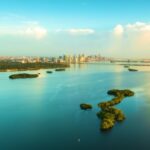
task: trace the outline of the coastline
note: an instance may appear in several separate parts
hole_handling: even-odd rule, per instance
[[[0,61],[0,72],[11,72],[26,71],[34,71],[34,70],[36,71],[42,69],[50,69],[65,68],[69,68],[70,66],[69,64],[61,63],[63,64],[59,63],[28,63],[24,64],[20,63],[1,63]]]

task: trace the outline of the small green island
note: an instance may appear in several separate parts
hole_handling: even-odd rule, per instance
[[[137,69],[133,69],[129,68],[128,70],[132,72],[137,72],[138,70]]]
[[[46,71],[46,73],[50,74],[54,73],[51,71]]]
[[[113,89],[107,92],[108,95],[114,96],[114,98],[112,100],[104,102],[99,103],[98,106],[101,110],[97,113],[98,118],[101,119],[100,130],[105,131],[109,130],[110,129],[114,126],[116,122],[120,122],[124,120],[126,118],[123,112],[121,112],[123,111],[114,107],[114,106],[120,103],[125,99],[123,98],[134,96],[134,92],[128,89],[123,90]],[[80,108],[85,110],[90,109],[92,109],[92,105],[88,104],[80,104]]]
[[[39,74],[31,74],[24,73],[20,74],[14,74],[9,76],[10,79],[22,79],[31,78],[35,78],[39,77]]]
[[[56,71],[65,71],[65,68],[58,68],[56,69],[54,70]]]
[[[90,104],[80,104],[80,108],[83,110],[87,110],[92,109],[92,105]]]

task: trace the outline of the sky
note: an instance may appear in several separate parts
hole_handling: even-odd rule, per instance
[[[72,55],[82,53],[89,55],[92,54],[99,54],[110,57],[139,58],[150,58],[150,0],[6,0],[0,2],[0,56],[20,56],[24,55],[29,56],[57,56],[65,54]]]

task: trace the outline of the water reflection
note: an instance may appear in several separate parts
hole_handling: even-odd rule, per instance
[[[150,121],[149,117],[150,113],[150,107],[149,103],[150,99],[149,88],[150,90],[149,77],[149,72],[138,72],[134,73],[129,72],[122,66],[117,65],[95,64],[82,64],[78,65],[73,65],[64,72],[53,72],[53,74],[47,74],[45,70],[36,71],[33,73],[40,72],[42,77],[37,79],[17,80],[13,81],[8,79],[8,75],[12,73],[4,73],[0,74],[1,87],[0,88],[0,116],[1,122],[0,126],[1,140],[0,149],[9,150],[15,149],[16,150],[37,149],[35,150],[48,149],[56,150],[65,149],[81,150],[85,149],[90,150],[94,148],[99,150],[99,148],[108,150],[133,149],[141,150],[142,149],[150,150],[150,144],[148,140],[150,137],[150,129],[149,131]],[[119,105],[117,107],[123,110],[126,115],[127,119],[121,124],[116,125],[109,133],[103,133],[99,132],[99,121],[96,114],[99,109],[97,105],[99,102],[110,99],[106,92],[112,88],[117,88],[121,89],[128,88],[135,91],[136,95],[132,98],[126,99]],[[93,110],[85,112],[80,110],[79,104],[85,102],[90,103],[94,106]],[[76,140],[80,138],[80,143]]]

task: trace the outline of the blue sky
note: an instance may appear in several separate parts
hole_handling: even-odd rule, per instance
[[[133,56],[140,57],[146,57],[150,56],[150,8],[149,10],[150,0],[73,0],[6,0],[1,2],[0,7],[0,51],[1,55],[60,55],[65,53],[72,54],[85,53],[89,54],[96,53],[100,53],[103,55],[118,57],[129,57]]]

